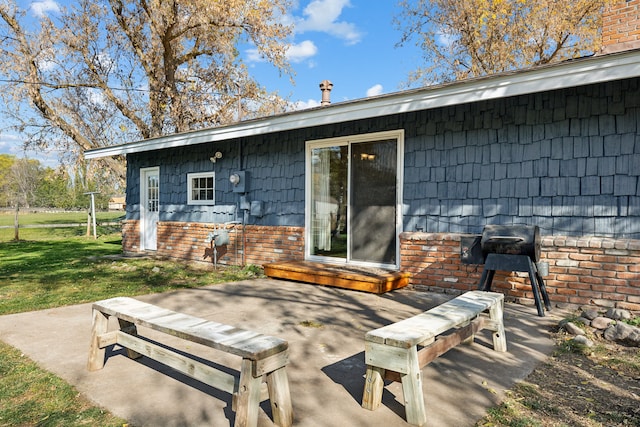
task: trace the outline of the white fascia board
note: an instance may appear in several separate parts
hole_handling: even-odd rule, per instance
[[[192,145],[330,124],[468,103],[605,82],[640,76],[640,50],[592,57],[539,67],[530,70],[510,72],[432,87],[417,89],[358,100],[252,120],[231,125],[172,135],[136,142],[85,151],[85,158],[90,159]]]

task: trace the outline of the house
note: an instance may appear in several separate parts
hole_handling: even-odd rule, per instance
[[[124,210],[125,206],[125,196],[123,195],[114,195],[109,199],[108,204],[108,208],[110,211],[119,210]]]
[[[218,262],[230,264],[263,264],[292,259],[410,271],[412,285],[419,289],[464,290],[476,288],[483,267],[460,262],[461,238],[480,233],[487,224],[537,224],[542,236],[542,259],[550,264],[546,284],[552,302],[575,304],[595,303],[640,311],[640,49],[640,43],[613,35],[618,15],[628,12],[637,26],[640,0],[619,1],[607,12],[603,54],[550,65],[341,103],[213,128],[86,151],[86,159],[127,155],[126,219],[123,225],[123,245],[125,252],[154,251],[161,256],[198,260],[211,253],[209,233],[229,232],[229,246]],[[495,287],[517,301],[531,302],[531,290],[522,274],[498,276]],[[323,90],[330,90],[332,85],[323,82]]]

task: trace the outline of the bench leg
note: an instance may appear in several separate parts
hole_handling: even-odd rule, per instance
[[[119,324],[121,330],[133,336],[137,336],[137,328],[135,324],[119,318],[118,320]],[[127,355],[130,359],[136,359],[142,357],[140,353],[125,347]]]
[[[290,427],[293,422],[293,412],[288,379],[285,367],[283,367],[267,374],[267,384],[271,406],[274,424],[280,427]]]
[[[103,368],[105,357],[105,347],[100,348],[99,337],[107,332],[108,326],[108,316],[100,311],[93,308],[92,313],[92,326],[90,346],[87,367],[88,371],[95,371]]]
[[[375,410],[380,406],[384,387],[384,381],[385,369],[370,365],[367,365],[364,389],[362,403],[362,407],[369,410]]]
[[[504,301],[500,300],[489,309],[490,317],[494,325],[493,338],[494,351],[507,352],[506,335],[503,320],[503,302]]]
[[[262,376],[255,378],[253,375],[253,361],[249,359],[243,359],[240,372],[240,376],[238,388],[236,406],[235,427],[256,427],[258,419],[260,400],[260,390],[262,382]]]
[[[418,358],[418,354],[416,346],[408,350],[407,359],[408,365],[408,369],[407,373],[402,375],[401,377],[407,422],[412,425],[421,426],[426,423],[426,412],[424,398],[422,390],[422,386],[421,371]]]

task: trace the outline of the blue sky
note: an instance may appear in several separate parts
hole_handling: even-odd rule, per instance
[[[420,52],[412,45],[400,48],[394,47],[402,35],[394,27],[392,21],[399,11],[396,0],[293,0],[294,6],[284,18],[285,22],[293,23],[295,28],[288,56],[295,73],[295,85],[291,84],[287,76],[282,76],[270,65],[257,58],[250,46],[241,47],[244,60],[254,77],[269,91],[277,91],[280,96],[287,98],[299,108],[313,107],[319,105],[321,97],[319,83],[326,79],[334,83],[331,97],[332,103],[398,91],[410,72],[420,64]],[[23,157],[22,142],[18,135],[2,133],[0,137],[0,154],[7,153]],[[18,1],[22,7],[29,8],[34,16],[45,13],[55,13],[58,3],[53,0],[37,1]],[[25,154],[30,158],[36,158],[48,166],[56,166],[56,153],[36,153],[32,151]],[[74,0],[61,0],[67,3]]]
[[[420,52],[412,45],[399,48],[395,47],[401,36],[392,23],[393,18],[399,11],[396,0],[300,0],[286,19],[295,24],[295,34],[289,54],[289,59],[295,71],[295,86],[290,85],[287,78],[278,78],[277,73],[268,64],[252,61],[251,51],[245,51],[245,59],[257,79],[270,90],[278,90],[282,97],[290,96],[291,101],[300,103],[301,107],[318,105],[321,95],[319,83],[326,79],[333,83],[332,102],[358,99],[373,95],[398,91],[410,72],[420,64]]]

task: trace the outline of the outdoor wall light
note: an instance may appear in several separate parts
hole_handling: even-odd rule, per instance
[[[214,154],[215,155],[209,158],[211,159],[209,159],[212,163],[216,163],[217,160],[222,158],[223,156],[221,152],[219,151],[218,151]]]

